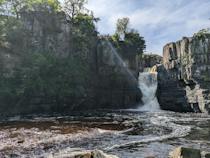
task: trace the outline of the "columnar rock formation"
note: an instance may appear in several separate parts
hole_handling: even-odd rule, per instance
[[[167,110],[180,111],[186,111],[203,112],[207,113],[210,112],[210,34],[203,34],[199,36],[194,34],[194,37],[190,38],[185,37],[181,40],[174,43],[170,43],[165,46],[163,50],[163,65],[159,66],[158,71],[159,72],[158,79],[159,81],[157,94],[159,102],[163,109]]]
[[[128,108],[135,107],[137,103],[141,102],[141,99],[142,95],[140,89],[138,88],[138,84],[137,79],[133,73],[128,67],[124,61],[118,54],[115,49],[111,44],[111,43],[105,40],[106,39],[101,39],[97,45],[97,49],[94,59],[95,57],[95,70],[96,68],[95,76],[93,76],[95,84],[94,89],[95,96],[94,101],[94,105],[100,105],[100,107],[105,108],[111,109],[115,108]]]

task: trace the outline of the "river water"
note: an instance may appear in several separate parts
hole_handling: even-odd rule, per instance
[[[207,151],[210,151],[210,117],[204,114],[184,114],[169,112],[151,112],[129,111],[102,111],[81,113],[77,113],[73,116],[58,116],[50,117],[51,116],[40,117],[36,116],[18,117],[11,118],[5,122],[3,120],[0,125],[0,157],[53,157],[51,156],[71,152],[72,148],[89,149],[100,149],[107,153],[111,153],[123,158],[142,158],[152,156],[160,158],[166,158],[171,150],[179,146],[183,146],[197,148]]]
[[[17,158],[22,157],[48,157],[50,158],[55,156],[60,157],[64,154],[70,153],[74,150],[88,150],[99,149],[107,153],[113,154],[123,158],[147,158],[151,157],[162,158],[167,158],[170,151],[179,146],[191,147],[200,149],[204,151],[210,151],[210,116],[205,114],[185,113],[177,113],[159,110],[160,108],[155,95],[157,87],[156,74],[142,73],[139,77],[139,87],[142,91],[143,95],[143,105],[139,105],[138,109],[110,111],[104,110],[97,111],[75,112],[67,116],[66,115],[62,116],[61,114],[52,116],[26,116],[22,117],[18,116],[1,120],[0,125],[0,158],[6,157],[10,158],[11,157]]]

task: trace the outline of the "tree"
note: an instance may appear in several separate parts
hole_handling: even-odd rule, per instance
[[[41,11],[45,11],[54,12],[60,11],[61,8],[60,3],[58,0],[31,0],[26,2],[30,2],[29,3],[27,6],[29,9],[39,11],[42,9]]]
[[[85,8],[85,4],[87,3],[87,0],[64,0],[63,7],[62,7],[64,12],[65,12],[67,19],[71,31],[69,33],[69,41],[70,45],[69,54],[71,56],[80,56],[82,60],[87,58],[87,53],[91,47],[88,46],[92,45],[90,43],[94,41],[97,34],[96,27],[95,29],[95,24],[99,19],[94,17],[92,13],[92,12]],[[94,37],[93,39],[91,38]]]
[[[109,39],[118,50],[119,53],[123,55],[129,55],[127,56],[134,55],[139,55],[143,54],[143,52],[146,47],[144,38],[139,34],[137,30],[133,29],[129,29],[128,27],[129,23],[129,18],[121,18],[123,19],[118,19],[116,28],[116,32],[112,37],[111,35],[110,39]],[[123,36],[123,41],[122,39]]]
[[[87,90],[91,89],[92,82],[91,78],[93,73],[90,68],[92,63],[92,53],[95,49],[97,38],[97,32],[95,27],[95,23],[98,19],[94,18],[94,16],[89,14],[85,14],[84,1],[80,0],[70,1],[72,5],[68,6],[70,9],[69,16],[73,17],[73,22],[68,23],[70,36],[64,39],[65,50],[60,48],[60,46],[64,46],[58,40],[61,33],[66,33],[60,26],[66,19],[57,10],[61,7],[60,6],[57,0],[0,0],[0,10],[2,9],[0,20],[0,46],[2,50],[0,54],[0,103],[1,101],[0,112],[3,108],[7,112],[10,107],[16,108],[20,111],[30,110],[30,107],[37,109],[40,108],[35,105],[45,105],[50,104],[50,107],[56,107],[61,108],[65,106],[72,107],[76,105],[80,105],[88,96]],[[36,25],[40,25],[37,29],[33,29],[33,21],[34,17],[38,21]],[[11,57],[5,60],[4,55],[8,53]],[[27,21],[31,23],[27,23],[27,28],[25,25]],[[32,29],[28,25],[28,24],[32,25]],[[39,33],[41,29],[42,34]],[[59,19],[62,17],[65,19]]]
[[[125,36],[124,40],[127,46],[128,50],[130,50],[130,52],[131,52],[138,55],[143,54],[143,52],[146,47],[144,38],[140,36],[140,35],[137,30],[132,29],[131,31],[126,33]]]
[[[113,43],[113,44],[117,50],[117,51],[121,56],[123,59],[128,61],[128,67],[132,70],[136,71],[137,69],[136,65],[137,65],[136,61],[137,57],[142,55],[144,50],[146,47],[144,38],[135,30],[133,29],[128,29],[129,19],[127,18],[123,18],[125,19],[118,19],[117,26],[117,30],[115,34],[108,39]],[[122,38],[122,34],[123,36],[123,41]]]
[[[18,19],[19,19],[19,15],[20,11],[28,2],[25,0],[2,0],[0,3],[2,9],[1,10],[1,14],[9,16],[14,16]]]
[[[71,45],[72,43],[71,50],[71,55],[76,56],[78,56],[82,61],[83,59],[86,60],[87,58],[87,51],[88,53],[91,49],[91,46],[94,41],[96,41],[97,33],[95,26],[95,22],[98,20],[94,18],[95,17],[85,14],[80,14],[75,17],[73,25],[74,27],[71,28]]]
[[[76,16],[85,11],[87,11],[87,10],[84,6],[87,2],[87,0],[64,0],[64,4],[63,9],[64,11],[70,19],[71,20],[73,20]]]
[[[14,16],[15,16],[18,20],[20,16],[20,12],[25,11],[29,11],[29,10],[33,11],[36,10],[52,11],[56,11],[60,9],[60,4],[58,0],[0,0],[0,9],[1,15]]]
[[[15,15],[17,19],[19,19],[19,15],[20,11],[26,4],[25,0],[9,0],[7,1],[11,4],[8,5],[11,5],[11,10],[12,14],[14,14]]]
[[[203,29],[196,33],[194,33],[193,37],[200,39],[206,38],[205,37],[210,35],[210,28],[205,28],[207,29]]]
[[[117,22],[116,28],[116,32],[123,40],[124,38],[124,37],[127,31],[128,31],[129,19],[130,18],[124,17],[126,18],[118,19]]]

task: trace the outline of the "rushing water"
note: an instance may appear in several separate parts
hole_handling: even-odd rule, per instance
[[[15,117],[1,120],[0,125],[0,158],[21,157],[48,157],[50,158],[55,156],[60,157],[64,154],[71,153],[74,149],[88,150],[99,149],[107,153],[114,154],[122,158],[144,158],[148,157],[167,158],[170,151],[179,146],[183,146],[197,148],[206,151],[210,151],[210,116],[203,114],[185,114],[163,111],[161,111],[156,97],[157,83],[157,74],[155,73],[144,72],[139,74],[139,87],[142,92],[144,105],[135,110],[104,111],[74,112],[74,115],[64,116],[59,115],[55,116],[35,116]],[[120,58],[110,44],[108,43],[113,50],[112,51],[116,58]],[[132,73],[126,69],[126,73],[133,77]],[[123,61],[119,62],[124,66]]]
[[[157,85],[157,73],[155,72],[149,73],[151,72],[141,72],[143,73],[139,73],[139,78],[138,82],[139,84],[139,88],[140,88],[143,95],[142,99],[144,104],[143,106],[139,107],[139,110],[142,111],[159,111],[160,109],[159,104],[156,97]]]
[[[93,149],[100,149],[108,153],[111,153],[123,158],[141,158],[151,156],[155,156],[161,158],[166,158],[171,150],[178,146],[184,146],[198,148],[206,151],[210,151],[210,116],[203,114],[184,114],[169,112],[156,112],[122,111],[99,111],[97,112],[75,113],[75,116],[40,117],[30,116],[22,118],[11,118],[5,122],[1,121],[0,138],[0,157],[50,157],[53,155],[70,152],[72,148]]]
[[[144,158],[148,157],[167,158],[170,151],[179,146],[183,146],[196,148],[210,152],[210,116],[203,114],[193,114],[191,113],[185,114],[163,111],[161,111],[155,95],[157,87],[157,74],[145,72],[139,75],[139,87],[143,94],[143,99],[144,105],[135,110],[104,111],[74,112],[74,115],[64,116],[59,115],[55,116],[34,116],[16,117],[5,119],[0,122],[0,158],[9,157],[17,158],[22,157],[48,157],[50,158],[55,156],[60,157],[64,154],[70,153],[74,150],[88,150],[99,149],[107,153],[114,154],[122,158]]]
[[[203,114],[185,114],[163,111],[161,111],[155,95],[157,87],[157,74],[145,72],[139,75],[139,87],[143,94],[143,99],[144,105],[135,110],[103,111],[75,112],[74,115],[64,116],[30,116],[9,118],[0,122],[0,157],[39,157],[48,157],[50,158],[55,156],[60,157],[64,154],[71,153],[74,149],[87,150],[99,149],[107,153],[114,154],[122,158],[144,158],[148,157],[167,158],[170,151],[179,146],[183,146],[197,148],[206,151],[210,151],[210,116]]]

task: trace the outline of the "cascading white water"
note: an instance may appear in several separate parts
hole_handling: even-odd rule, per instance
[[[142,96],[143,103],[144,105],[140,107],[139,106],[139,110],[144,111],[159,111],[160,109],[159,104],[156,97],[157,85],[157,73],[155,72],[141,72],[143,73],[139,73],[139,87],[141,90],[143,97]]]

